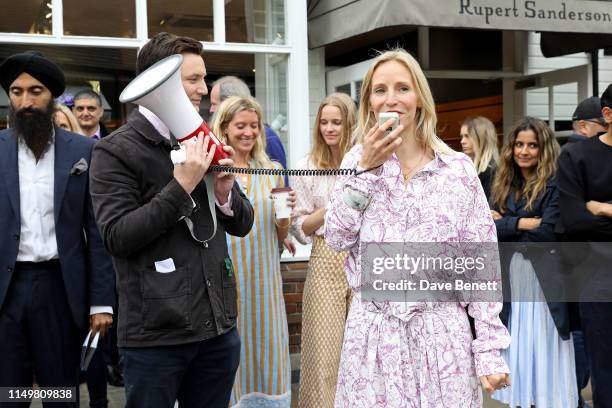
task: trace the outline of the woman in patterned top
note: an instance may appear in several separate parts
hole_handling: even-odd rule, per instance
[[[290,369],[287,320],[282,289],[279,246],[288,234],[290,219],[276,219],[271,196],[271,189],[284,186],[283,176],[249,175],[244,174],[237,177],[243,191],[253,206],[256,217],[251,232],[243,238],[227,236],[229,254],[235,268],[238,299],[237,327],[241,338],[240,362],[231,396],[230,406],[238,406],[242,408],[259,407],[289,408],[291,400],[291,374]],[[283,168],[280,164],[269,159],[265,152],[265,141],[261,107],[252,97],[229,97],[221,104],[216,113],[213,125],[214,132],[222,137],[223,141],[234,148],[234,162],[236,167],[265,168]],[[287,204],[291,207],[295,206],[295,196],[292,192]]]
[[[346,318],[351,297],[343,267],[346,256],[345,252],[336,252],[326,245],[323,238],[325,211],[336,177],[331,175],[322,177],[291,177],[291,184],[296,192],[297,199],[291,231],[298,241],[304,244],[313,243],[303,296],[299,404],[300,408],[320,408],[333,407],[336,387],[338,367]],[[336,93],[326,97],[318,108],[313,135],[313,146],[311,152],[295,166],[300,169],[329,169],[338,168],[345,153],[352,147],[351,138],[354,125],[356,121],[356,109],[353,100],[346,94]]]
[[[347,320],[338,378],[335,407],[433,408],[448,407],[476,408],[483,406],[478,378],[488,392],[509,384],[508,368],[500,353],[509,343],[508,332],[499,319],[502,304],[495,302],[415,302],[367,301],[362,298],[361,252],[366,243],[473,242],[496,242],[495,228],[484,193],[471,160],[462,153],[454,152],[435,135],[436,120],[435,109],[428,83],[416,60],[402,49],[384,52],[374,60],[363,81],[356,134],[362,141],[346,154],[341,167],[367,171],[358,175],[343,176],[338,178],[327,209],[325,233],[326,242],[335,250],[348,250],[346,269],[348,282],[354,293]],[[379,127],[375,122],[380,112],[398,112],[401,124],[386,136],[385,131],[392,124],[391,119]],[[477,337],[473,340],[465,309],[466,304],[469,314],[474,318]]]

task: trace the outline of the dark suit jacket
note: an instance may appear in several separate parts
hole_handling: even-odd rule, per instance
[[[194,240],[183,217],[188,217],[194,223],[194,232],[202,241],[212,234],[212,220],[205,185],[202,181],[189,196],[173,177],[174,167],[170,159],[170,144],[137,109],[128,117],[128,123],[97,143],[94,151],[90,176],[92,197],[96,216],[106,246],[113,257],[117,273],[117,287],[119,295],[118,345],[124,347],[176,345],[204,340],[225,333],[235,326],[237,310],[235,275],[227,252],[226,233],[242,237],[250,231],[254,217],[253,210],[248,200],[235,183],[232,192],[231,208],[234,214],[231,218],[217,211],[218,228],[214,237],[205,246]],[[160,271],[159,262],[171,267]],[[197,205],[194,209],[191,197]]]
[[[103,138],[109,135],[109,133],[105,125],[101,122],[99,123],[100,131],[100,138]]]
[[[54,214],[57,245],[63,278],[68,300],[75,322],[80,329],[88,325],[89,306],[114,306],[114,273],[110,257],[104,248],[94,218],[89,190],[88,171],[78,174],[71,174],[74,165],[82,158],[89,163],[94,142],[88,138],[55,127],[54,202]],[[17,139],[9,128],[0,133],[0,309],[4,301],[15,266],[18,253],[21,221],[20,216],[20,202]]]

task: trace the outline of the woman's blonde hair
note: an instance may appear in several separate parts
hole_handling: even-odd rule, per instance
[[[478,173],[484,172],[492,164],[496,166],[499,160],[498,143],[497,133],[494,124],[488,119],[481,116],[467,118],[462,122],[461,127],[466,126],[468,136],[473,145],[474,157],[473,161]]]
[[[411,75],[418,105],[415,118],[416,139],[424,146],[430,148],[436,152],[447,153],[453,152],[436,134],[437,119],[434,102],[427,80],[417,61],[405,50],[399,48],[380,53],[376,58],[366,74],[362,83],[356,135],[360,143],[369,130],[377,124],[377,119],[371,110],[370,101],[373,74],[378,67],[386,62],[395,61],[403,65]]]
[[[71,110],[65,105],[57,102],[54,106],[54,113],[59,112],[63,113],[66,117],[71,127],[70,131],[76,133],[83,135],[83,132],[77,120]]]
[[[343,93],[333,93],[326,97],[320,105],[315,120],[313,130],[313,146],[308,156],[316,168],[327,169],[337,167],[340,163],[333,163],[331,148],[327,145],[320,131],[320,124],[323,107],[332,106],[337,107],[340,111],[342,122],[342,132],[339,143],[340,159],[344,156],[347,151],[352,147],[352,134],[356,121],[356,109],[355,104],[351,97]]]
[[[270,159],[265,152],[266,146],[266,142],[265,131],[261,106],[253,97],[246,97],[232,96],[224,100],[219,107],[214,116],[212,127],[213,132],[225,143],[228,144],[227,129],[229,124],[238,113],[246,110],[257,114],[258,120],[259,134],[255,141],[254,145],[249,158],[253,160],[257,168],[270,168],[272,164]]]
[[[492,203],[503,213],[506,209],[506,201],[509,195],[514,193],[517,200],[526,199],[525,210],[531,210],[535,202],[545,191],[548,180],[555,174],[556,162],[560,152],[560,147],[551,130],[544,121],[531,117],[526,117],[515,124],[502,148],[500,161],[492,189]],[[535,171],[530,179],[524,180],[519,167],[514,161],[514,146],[519,132],[532,130],[536,136],[539,149],[539,156]]]

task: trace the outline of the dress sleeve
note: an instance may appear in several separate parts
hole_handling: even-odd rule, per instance
[[[468,313],[474,319],[475,325],[476,337],[472,342],[472,350],[477,376],[494,374],[509,373],[510,371],[506,363],[501,354],[501,350],[506,349],[510,343],[510,337],[506,328],[500,320],[499,315],[502,309],[502,303],[498,302],[471,302],[468,307]]]
[[[353,175],[339,176],[336,183],[327,206],[325,221],[325,239],[328,245],[337,251],[344,251],[349,249],[358,243],[360,231],[363,219],[364,210],[358,210],[348,205],[343,198],[343,194],[346,189],[350,189],[364,196],[369,197],[375,192],[375,186],[380,176],[367,172],[357,176]],[[362,145],[357,145],[348,152],[342,162],[341,168],[356,168],[361,157],[362,149]]]
[[[315,211],[313,198],[312,185],[312,179],[304,176],[292,176],[290,179],[290,183],[296,194],[296,205],[293,211],[293,219],[290,232],[301,244],[310,244],[312,241],[312,237],[305,234],[302,228],[305,218]],[[298,163],[297,168],[300,169],[308,169],[307,157]]]
[[[475,321],[476,337],[472,343],[472,350],[477,376],[505,373],[510,373],[509,369],[500,352],[509,346],[511,337],[499,317],[502,307],[502,302],[473,302],[468,304],[468,313]],[[471,194],[471,199],[467,200],[470,204],[471,211],[464,212],[467,216],[463,223],[464,228],[461,240],[465,242],[497,242],[496,229],[489,208],[485,194],[479,180],[474,171],[466,167],[466,184]],[[493,265],[490,275],[491,279],[501,282],[500,270],[499,265]]]

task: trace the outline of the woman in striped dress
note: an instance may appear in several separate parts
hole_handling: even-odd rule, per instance
[[[291,232],[303,244],[312,243],[309,267],[304,289],[302,321],[299,408],[322,408],[333,407],[336,389],[337,376],[345,324],[349,306],[351,290],[348,286],[344,270],[345,252],[337,252],[326,245],[323,236],[326,207],[335,181],[335,176],[319,177],[291,177],[291,184],[295,190],[297,200]],[[319,107],[316,119],[311,152],[298,163],[297,168],[304,169],[325,169],[338,168],[345,153],[352,147],[351,135],[356,119],[356,110],[354,102],[348,95],[338,93],[327,96]]]
[[[241,339],[241,359],[231,397],[230,405],[242,408],[257,407],[289,407],[291,399],[291,374],[290,370],[287,321],[282,289],[279,246],[288,234],[290,219],[276,220],[270,195],[273,188],[285,186],[283,176],[255,175],[239,175],[238,181],[254,208],[255,220],[251,232],[244,238],[227,236],[229,253],[235,269],[238,298],[238,311],[237,326]],[[281,168],[280,164],[271,161],[265,153],[265,141],[261,107],[253,98],[230,97],[221,104],[215,116],[213,127],[216,134],[235,150],[234,161],[236,167],[267,168]],[[293,193],[288,203],[293,206],[295,202]]]

